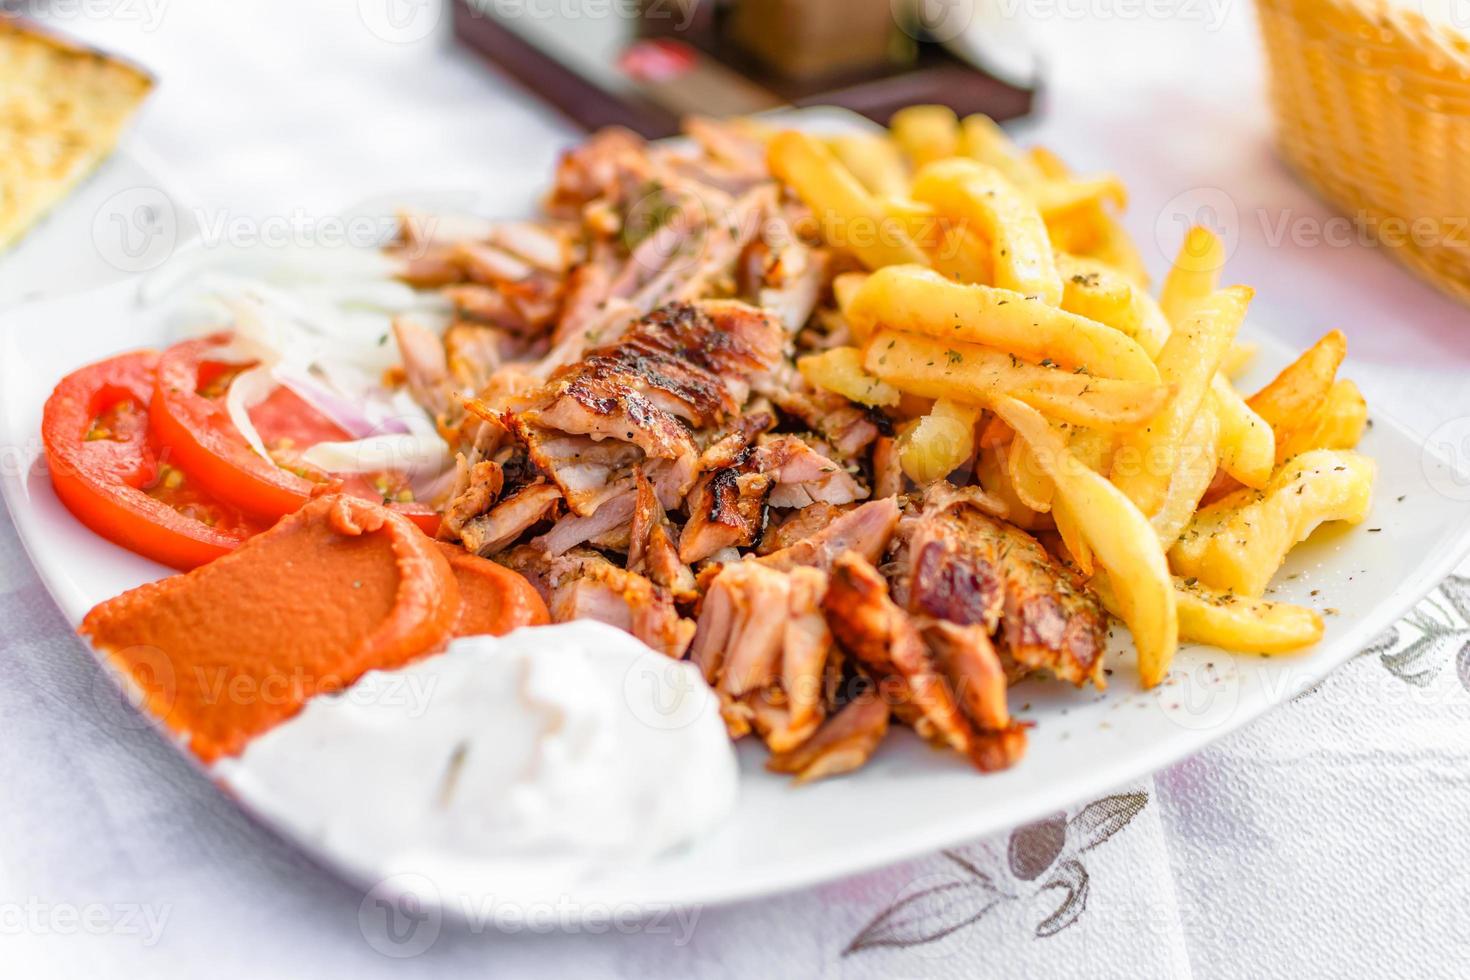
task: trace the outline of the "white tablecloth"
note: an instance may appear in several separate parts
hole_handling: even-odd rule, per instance
[[[1014,977],[1457,976],[1470,967],[1470,579],[1453,579],[1387,640],[1271,715],[1187,762],[1048,823],[921,861],[776,899],[568,935],[512,923],[387,922],[380,908],[250,823],[119,704],[31,571],[7,518],[0,525],[0,976],[259,976]],[[429,28],[435,9],[409,0],[56,2],[52,21],[154,67],[163,81],[138,127],[191,197],[217,219],[326,214],[387,192],[515,182],[531,195],[572,130]],[[1235,5],[1036,4],[1031,26],[1048,58],[1047,109],[1031,133],[1083,168],[1117,170],[1134,192],[1129,221],[1156,269],[1180,240],[1183,216],[1216,213],[1235,231],[1231,277],[1259,287],[1258,314],[1298,343],[1339,325],[1352,340],[1352,370],[1373,403],[1427,435],[1469,414],[1470,318],[1364,245],[1335,243],[1329,212],[1296,185],[1272,153],[1250,11]]]

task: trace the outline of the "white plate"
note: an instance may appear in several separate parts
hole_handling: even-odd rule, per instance
[[[1380,475],[1373,514],[1360,529],[1323,531],[1294,553],[1273,596],[1329,611],[1325,641],[1306,655],[1265,659],[1198,647],[1181,650],[1168,681],[1156,691],[1142,692],[1124,640],[1110,653],[1111,683],[1106,693],[1032,682],[1014,689],[1010,698],[1021,719],[1036,723],[1026,757],[1009,772],[982,777],[953,754],[932,751],[907,732],[894,732],[868,767],[854,775],[801,788],[763,771],[763,751],[741,745],[743,785],[740,806],[723,830],[682,853],[553,895],[507,894],[487,879],[482,894],[438,896],[448,909],[484,908],[484,900],[525,907],[550,900],[569,910],[721,903],[801,887],[905,859],[1030,821],[1176,762],[1307,688],[1362,649],[1451,571],[1470,546],[1470,510],[1452,496],[1458,477],[1414,436],[1376,413],[1361,450],[1378,460]],[[46,476],[38,435],[42,402],[60,376],[85,363],[161,340],[134,305],[135,284],[121,283],[97,291],[19,308],[0,320],[0,477],[13,520],[43,580],[70,621],[77,622],[93,604],[167,571],[90,534],[59,505]],[[1264,348],[1251,385],[1267,378],[1292,355],[1253,330]],[[372,869],[350,868],[298,838],[298,843],[355,880],[372,884]],[[524,202],[503,202],[502,214],[524,212]],[[389,882],[390,892],[413,884]]]

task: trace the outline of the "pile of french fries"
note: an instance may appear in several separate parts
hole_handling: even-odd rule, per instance
[[[946,109],[924,105],[900,112],[888,132],[822,139],[798,132],[777,132],[768,142],[771,168],[810,208],[825,240],[864,270],[844,273],[834,281],[835,313],[851,342],[802,358],[798,367],[811,383],[894,415],[902,470],[918,486],[970,471],[1023,528],[1058,534],[1065,554],[1134,637],[1143,684],[1163,681],[1180,641],[1264,654],[1297,650],[1321,639],[1324,621],[1315,611],[1263,598],[1289,551],[1325,521],[1362,522],[1370,507],[1375,465],[1354,450],[1367,425],[1367,406],[1353,382],[1336,377],[1346,350],[1342,333],[1331,331],[1264,389],[1246,398],[1231,383],[1253,352],[1235,339],[1253,295],[1248,287],[1218,285],[1225,249],[1209,229],[1191,229],[1158,297],[1151,294],[1140,255],[1117,219],[1127,193],[1115,176],[1076,176],[1045,149],[1021,150],[988,117],[957,118]]]

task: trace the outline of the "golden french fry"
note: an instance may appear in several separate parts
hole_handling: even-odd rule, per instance
[[[869,374],[863,369],[863,353],[854,347],[837,347],[818,354],[808,355],[797,359],[797,367],[804,378],[815,387],[835,392],[855,402],[873,407],[890,407],[899,405],[901,393],[893,386]]]
[[[1247,399],[1247,404],[1274,429],[1277,437],[1278,450],[1286,444],[1291,431],[1309,425],[1327,399],[1339,368],[1346,354],[1346,338],[1339,330],[1333,330],[1321,338],[1265,387]]]
[[[926,253],[934,269],[942,275],[957,282],[991,284],[995,275],[990,245],[970,226],[951,222],[940,217],[931,206],[902,197],[884,198],[883,205],[890,216],[902,222],[909,233]]]
[[[881,196],[905,194],[909,181],[909,175],[898,146],[885,135],[873,133],[836,135],[828,142],[836,157],[871,193]]]
[[[1200,510],[1168,555],[1177,574],[1193,577],[1211,587],[1253,597],[1261,596],[1291,549],[1327,521],[1362,522],[1370,511],[1376,468],[1370,459],[1351,451],[1315,450],[1295,457],[1276,473],[1264,491],[1240,490]]]
[[[961,149],[967,155],[997,169],[1019,187],[1038,182],[1047,176],[1030,157],[1021,151],[994,120],[982,114],[968,116],[961,121]]]
[[[898,389],[933,398],[947,398],[979,405],[995,392],[1013,395],[1064,422],[1100,429],[1126,431],[1137,429],[1157,414],[1170,396],[1168,387],[1157,384],[1092,377],[1055,368],[1040,367],[988,347],[883,329],[871,338],[863,364],[866,371]]]
[[[1258,352],[1258,345],[1252,342],[1248,342],[1237,339],[1223,360],[1220,369],[1220,373],[1230,379],[1236,378],[1245,371]]]
[[[1107,570],[1116,588],[1120,616],[1129,627],[1138,651],[1140,675],[1146,688],[1163,681],[1178,644],[1179,629],[1176,599],[1168,567],[1150,523],[1126,496],[1107,480],[1072,457],[1064,441],[1036,410],[1013,398],[1001,396],[990,402],[992,409],[1014,429],[1018,438],[1026,441],[1055,484],[1057,498],[1065,500],[1077,519],[1097,563]]]
[[[1222,373],[1217,373],[1212,381],[1210,405],[1220,422],[1220,466],[1241,484],[1260,489],[1268,483],[1276,462],[1276,443],[1274,430],[1253,411]]]
[[[838,275],[834,278],[832,286],[838,308],[844,316],[850,318],[851,305],[857,294],[868,278],[868,274],[860,272],[847,272]]]
[[[1159,371],[1140,344],[1120,332],[1007,289],[955,283],[928,269],[917,267],[889,267],[868,278],[846,311],[856,330],[867,335],[880,326],[922,334],[946,341],[979,343],[1037,362],[1049,360],[1068,370],[1082,369],[1093,376],[1151,382],[1159,381]]]
[[[1133,296],[1134,289],[1128,280],[1098,260],[1059,252],[1056,259],[1063,286],[1062,309],[1113,328],[1137,340],[1141,330],[1140,309]]]
[[[894,140],[915,165],[921,167],[929,163],[954,157],[960,152],[959,122],[953,110],[940,105],[915,105],[896,112],[890,122]]]
[[[1213,590],[1196,582],[1176,579],[1181,639],[1233,651],[1268,654],[1293,652],[1317,643],[1324,633],[1324,623],[1321,616],[1313,610],[1291,604],[1250,598]]]
[[[1055,307],[1063,295],[1046,226],[1035,205],[996,169],[973,160],[958,158],[928,164],[916,174],[910,195],[961,222],[971,224],[991,244],[997,285],[1041,300]]]
[[[1127,190],[1119,179],[1110,173],[1080,178],[1046,179],[1024,186],[1024,191],[1048,224],[1082,209],[1094,209],[1108,202],[1121,209],[1127,205]]]
[[[1219,465],[1219,450],[1221,425],[1217,415],[1207,407],[1197,413],[1179,453],[1178,465],[1171,477],[1162,507],[1150,518],[1162,549],[1166,552],[1178,539],[1193,517],[1201,499],[1209,488]]]
[[[977,481],[991,496],[1003,502],[1006,507],[1006,517],[1012,523],[1024,529],[1035,530],[1045,525],[1046,517],[1028,508],[1020,499],[1010,481],[1008,456],[1013,442],[999,445],[978,455],[975,472]]]
[[[1138,285],[1132,294],[1137,313],[1139,332],[1135,338],[1150,356],[1156,359],[1171,335],[1172,328],[1157,301],[1144,287]]]
[[[1147,426],[1126,436],[1112,470],[1112,481],[1148,516],[1160,510],[1176,467],[1180,446],[1204,400],[1220,360],[1242,322],[1253,293],[1248,287],[1235,286],[1218,292],[1196,306],[1176,328],[1158,357],[1158,369],[1161,377],[1177,387],[1168,404]]]
[[[1217,290],[1219,277],[1226,260],[1224,244],[1213,232],[1201,226],[1194,226],[1187,233],[1174,264],[1165,280],[1160,299],[1161,308],[1171,324],[1179,324],[1187,317],[1192,307],[1208,298]]]
[[[868,267],[874,269],[897,264],[927,265],[928,259],[900,223],[886,216],[879,202],[836,158],[827,148],[809,134],[785,130],[772,138],[768,150],[768,163],[773,174],[791,186],[814,213],[829,244],[849,251]]]
[[[1052,509],[1056,486],[1042,467],[1029,443],[1023,440],[1014,440],[1008,450],[1007,461],[1011,485],[1017,496],[1028,509],[1038,513],[1049,513]]]
[[[1290,459],[1302,453],[1315,449],[1350,449],[1356,447],[1367,427],[1368,417],[1367,403],[1352,380],[1340,379],[1335,381],[1316,419],[1308,425],[1289,433],[1279,455],[1284,459]]]
[[[1313,610],[1290,604],[1249,598],[1210,589],[1196,581],[1174,578],[1178,614],[1180,639],[1185,642],[1214,646],[1225,650],[1262,654],[1290,653],[1317,643],[1325,632],[1322,617]],[[1106,574],[1092,578],[1091,584],[1106,608],[1118,615],[1117,600]]]
[[[929,414],[917,420],[901,432],[898,441],[901,468],[917,484],[928,485],[944,478],[969,461],[974,452],[974,434],[982,411],[978,406],[962,404],[941,398],[935,404]]]
[[[1085,576],[1092,576],[1095,570],[1094,557],[1078,519],[1065,500],[1053,496],[1051,514],[1058,533],[1079,571]]]

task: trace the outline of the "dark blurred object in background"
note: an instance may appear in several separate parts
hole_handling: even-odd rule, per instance
[[[955,42],[968,24],[968,17],[954,18],[955,3],[942,4],[947,19],[933,30],[925,26],[930,0],[452,0],[455,30],[460,39],[588,129],[621,124],[654,139],[678,133],[680,118],[692,113],[717,116],[748,114],[786,106],[837,105],[886,124],[895,110],[914,103],[943,103],[962,115],[981,111],[1002,121],[1030,112],[1034,89],[999,79],[959,53]]]

